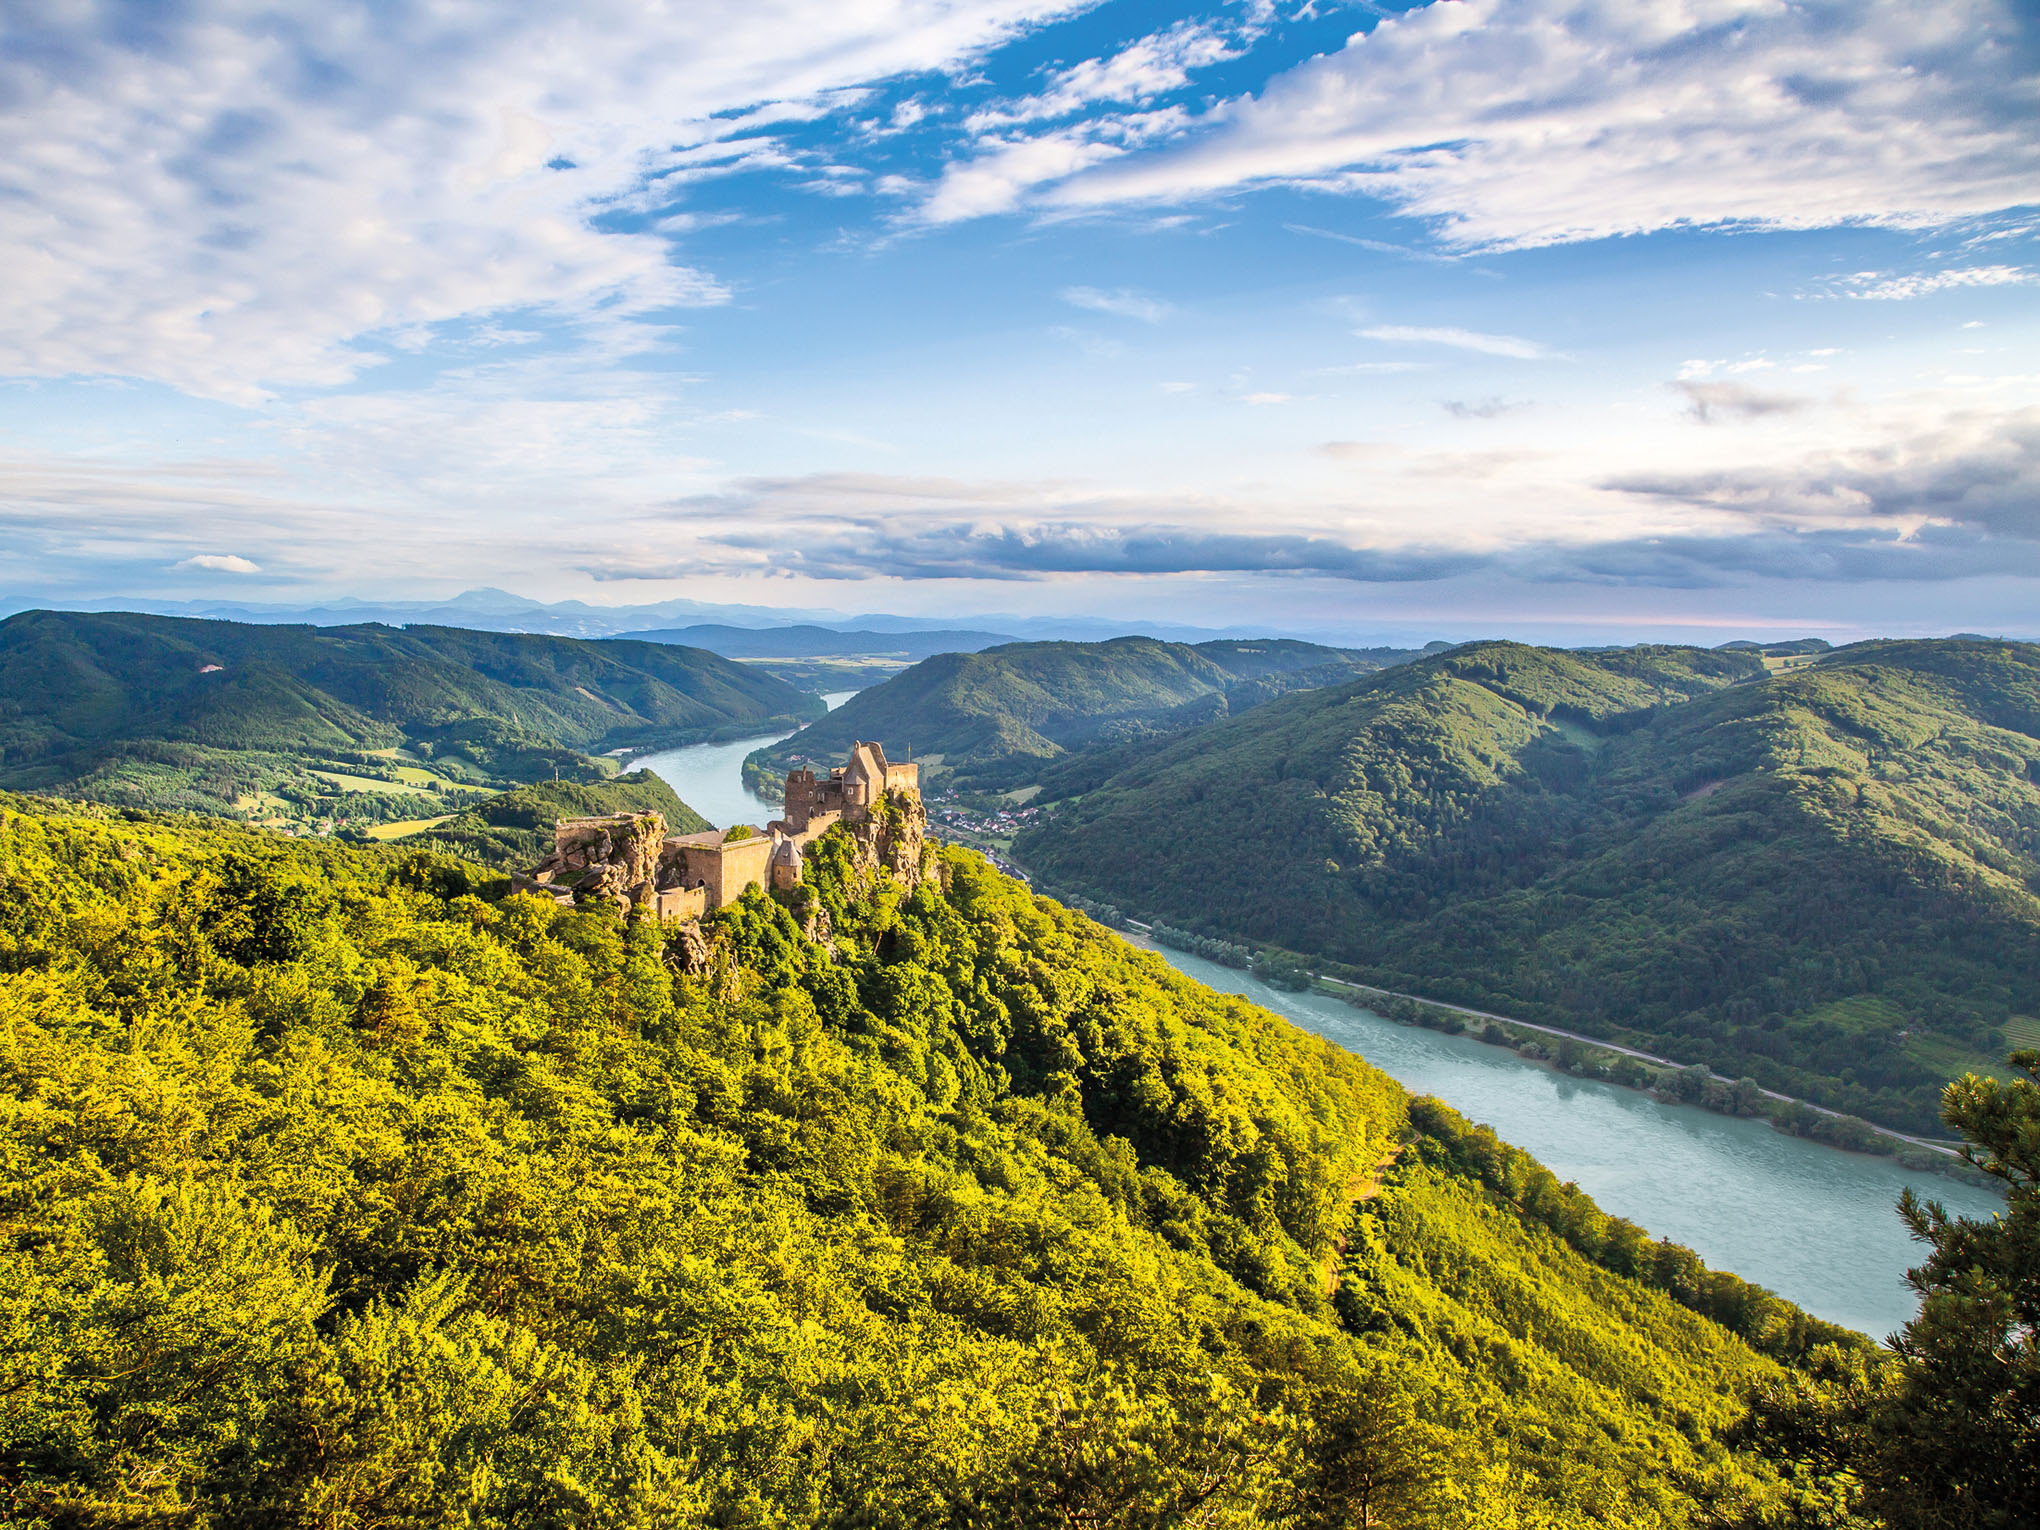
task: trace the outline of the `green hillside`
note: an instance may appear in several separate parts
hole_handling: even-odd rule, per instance
[[[291,627],[131,615],[31,611],[0,621],[0,785],[141,806],[243,814],[280,822],[323,818],[361,823],[424,816],[437,800],[457,806],[460,790],[547,778],[600,776],[592,757],[614,750],[733,736],[813,717],[822,704],[773,677],[703,651],[652,643],[607,642],[429,627]]]
[[[814,847],[805,888],[783,904],[754,893],[691,935],[523,896],[489,902],[460,862],[14,798],[0,808],[0,1478],[10,1524],[199,1526],[1202,1526],[1649,1527],[1768,1522],[1836,1485],[1783,1479],[1736,1434],[1748,1393],[1789,1398],[1806,1366],[1869,1365],[1865,1346],[1614,1218],[1529,1160],[1344,1053],[1235,998],[1218,996],[954,849],[912,898],[861,869],[840,829]]]
[[[1180,730],[1259,704],[1287,690],[1333,683],[1409,657],[1397,650],[1348,651],[1282,639],[1222,640],[1192,646],[1136,636],[1095,643],[1036,642],[930,657],[881,685],[870,687],[794,737],[753,756],[748,769],[764,778],[777,777],[795,765],[839,762],[855,739],[883,739],[911,745],[930,789],[1005,789],[1031,781],[1052,761],[1068,753]]]
[[[1054,882],[1178,924],[1280,944],[1348,964],[1376,983],[1632,1041],[1910,1130],[1934,1132],[1939,1088],[1953,1074],[2003,1055],[2005,1022],[2033,1009],[2040,943],[2040,649],[2018,643],[1947,641],[1859,644],[1766,679],[1755,655],[1666,648],[1589,654],[1475,644],[1346,686],[1296,696],[1163,744],[1020,839],[1015,853]]]

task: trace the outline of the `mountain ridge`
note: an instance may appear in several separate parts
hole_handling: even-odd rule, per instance
[[[747,775],[760,781],[797,764],[831,760],[857,738],[888,738],[912,747],[931,789],[999,789],[1021,785],[1064,754],[1122,739],[1174,732],[1294,687],[1320,684],[1408,657],[1403,650],[1342,650],[1290,639],[1224,639],[1193,645],[1123,636],[1101,643],[1017,642],[971,654],[940,654],[854,696],[841,707],[792,737],[759,751],[746,764]]]
[[[1903,1129],[1933,1131],[1939,1087],[1955,1071],[1991,1065],[2040,965],[2040,650],[2030,645],[1907,639],[1832,650],[1805,667],[1766,677],[1750,655],[1679,649],[1592,655],[1478,644],[1347,685],[1298,695],[1167,741],[1021,836],[1014,853],[1056,883],[1211,933],[1263,940],[1345,964],[1367,981],[1634,1041]],[[1226,802],[1225,840],[1154,832],[1157,804],[1217,801]]]

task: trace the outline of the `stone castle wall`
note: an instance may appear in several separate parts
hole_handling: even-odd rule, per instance
[[[907,879],[919,876],[922,815],[919,809],[918,767],[888,763],[880,745],[859,741],[848,763],[824,777],[798,769],[785,778],[785,818],[773,821],[766,833],[728,842],[720,830],[668,837],[662,815],[653,811],[557,821],[553,853],[528,872],[512,874],[515,887],[576,904],[608,901],[621,909],[644,906],[663,922],[693,920],[735,902],[751,886],[788,890],[802,879],[802,848],[839,823],[849,825],[860,855]],[[890,792],[911,804],[905,836],[883,828],[872,808]]]
[[[709,910],[720,909],[735,901],[749,885],[766,886],[775,842],[773,836],[759,835],[731,843],[725,840],[721,831],[713,830],[694,835],[666,839],[662,856],[662,873],[670,866],[672,879],[682,887],[704,889]]]

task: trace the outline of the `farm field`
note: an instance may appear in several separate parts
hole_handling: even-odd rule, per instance
[[[342,791],[383,794],[398,792],[410,792],[420,795],[426,794],[422,782],[438,779],[420,770],[410,773],[418,778],[417,783],[408,778],[395,782],[328,770],[312,769],[310,774],[339,787]]]
[[[372,826],[366,832],[372,840],[391,841],[437,827],[450,821],[459,815],[450,813],[434,817],[403,820]]]

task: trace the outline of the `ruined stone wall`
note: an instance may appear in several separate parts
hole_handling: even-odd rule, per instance
[[[843,783],[839,773],[820,779],[812,771],[798,770],[788,774],[784,795],[784,821],[790,832],[804,832],[816,821],[827,816],[831,822],[842,813],[845,804]]]
[[[806,769],[789,773],[785,784],[786,817],[767,834],[728,843],[717,830],[667,838],[663,817],[654,811],[557,821],[553,853],[532,870],[513,874],[514,886],[582,905],[607,902],[624,911],[636,905],[666,922],[690,921],[735,902],[751,885],[789,890],[802,880],[801,848],[840,823],[849,830],[858,862],[873,874],[886,873],[909,887],[924,876],[926,815],[919,796],[917,766],[889,764],[878,744],[859,742],[848,765],[823,778]]]
[[[784,825],[784,832],[798,844],[804,846],[818,838],[842,819],[843,815],[840,810],[829,810],[812,814],[801,827],[796,829],[790,824]]]
[[[696,887],[674,887],[660,890],[656,896],[656,914],[662,924],[699,918],[708,912],[707,890]]]
[[[705,886],[708,910],[719,909],[736,900],[748,885],[767,886],[773,842],[769,837],[761,835],[733,843],[722,842],[712,833],[667,840],[665,850],[669,868],[664,876],[688,888]]]
[[[721,907],[733,902],[751,885],[767,886],[773,845],[769,837],[758,836],[725,847],[722,862],[719,898],[714,906]]]

